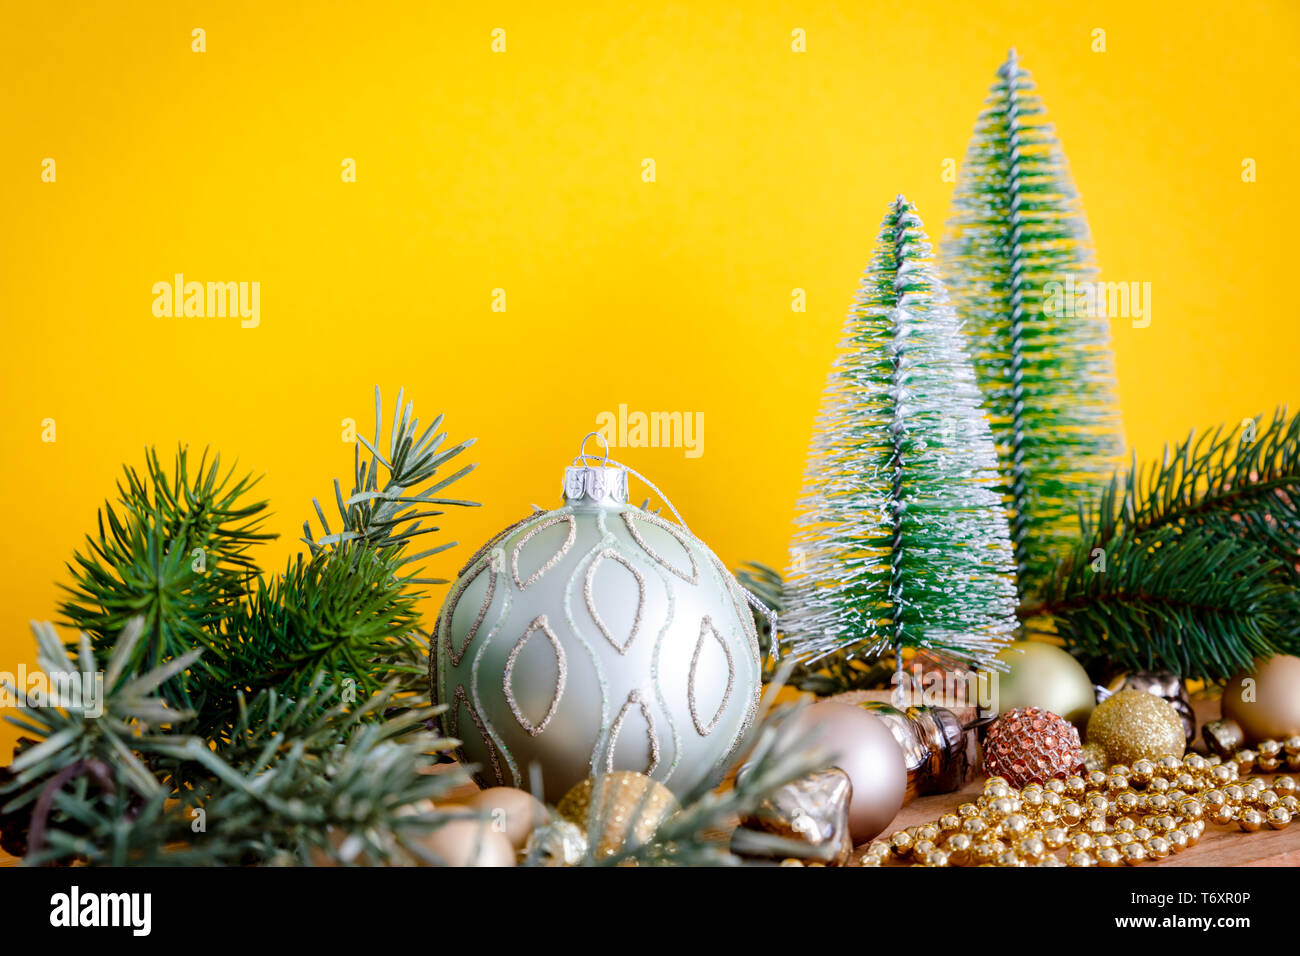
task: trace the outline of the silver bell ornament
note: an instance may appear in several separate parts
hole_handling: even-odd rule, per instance
[[[455,580],[437,620],[430,672],[434,699],[448,707],[441,717],[444,733],[461,741],[460,760],[477,765],[476,778],[482,786],[509,786],[543,794],[553,804],[581,780],[616,770],[644,773],[679,795],[724,775],[756,714],[761,690],[761,663],[749,596],[713,553],[691,533],[665,498],[678,524],[627,502],[629,470],[608,457],[587,456],[584,446],[564,474],[563,507],[535,512],[496,535],[471,559]]]

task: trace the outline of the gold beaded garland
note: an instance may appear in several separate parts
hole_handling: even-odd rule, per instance
[[[886,842],[874,841],[861,858],[862,865],[881,866],[891,853],[901,861],[930,866],[1121,866],[1163,860],[1198,844],[1208,820],[1222,826],[1234,824],[1247,833],[1288,827],[1300,810],[1300,787],[1291,776],[1277,775],[1270,780],[1239,778],[1240,761],[1223,762],[1194,753],[1181,757],[1170,754],[1112,766],[1108,773],[1094,772],[1014,789],[1001,776],[987,779],[982,794],[932,823],[897,831]]]

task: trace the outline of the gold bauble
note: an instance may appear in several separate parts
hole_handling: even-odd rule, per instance
[[[997,659],[1005,663],[1008,669],[1004,672],[983,672],[980,680],[989,680],[988,693],[994,693],[993,704],[999,714],[1015,708],[1037,707],[1058,715],[1080,727],[1084,725],[1095,704],[1095,689],[1087,673],[1079,662],[1063,649],[1040,641],[1020,641],[1006,645],[997,653]]]
[[[1197,725],[1194,711],[1186,686],[1180,676],[1169,671],[1157,670],[1153,671],[1137,671],[1121,674],[1113,678],[1104,692],[1105,697],[1126,688],[1145,691],[1170,702],[1178,712],[1183,723],[1186,741],[1189,746],[1195,738]]]
[[[667,788],[644,774],[628,771],[615,771],[596,778],[587,778],[568,791],[556,807],[557,814],[587,831],[600,833],[591,854],[597,858],[607,857],[619,851],[630,838],[638,845],[651,839],[658,827],[676,808],[675,798]]]
[[[471,808],[488,813],[495,828],[503,832],[516,850],[522,850],[534,828],[546,820],[547,812],[543,804],[532,795],[525,791],[509,787],[492,787],[475,794],[466,801]]]
[[[1098,704],[1087,723],[1087,743],[1100,746],[1110,764],[1131,765],[1142,759],[1153,760],[1167,754],[1179,757],[1183,756],[1186,740],[1181,719],[1175,708],[1166,700],[1140,690],[1122,690]]]
[[[1226,685],[1222,700],[1223,718],[1235,721],[1245,732],[1247,742],[1253,744],[1267,739],[1282,740],[1300,733],[1300,656],[1278,655],[1256,662],[1255,672],[1236,674]]]

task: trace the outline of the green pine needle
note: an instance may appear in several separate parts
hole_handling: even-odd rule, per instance
[[[1186,677],[1220,680],[1251,666],[1256,658],[1300,651],[1300,510],[1300,422],[1279,409],[1270,420],[1258,418],[1188,439],[1167,450],[1161,461],[1114,477],[1091,511],[1083,512],[1081,532],[1071,555],[1061,563],[1039,601],[1021,607],[1023,619],[1049,614],[1066,640],[1086,657],[1104,658],[1130,670],[1169,669]]]
[[[170,473],[153,450],[147,450],[145,475],[125,468],[125,482],[118,482],[118,505],[107,502],[99,513],[97,534],[87,536],[87,548],[68,566],[74,583],[60,586],[70,595],[59,608],[64,623],[89,633],[96,652],[106,653],[132,618],[143,618],[142,636],[133,646],[129,670],[153,668],[199,647],[207,651],[211,662],[223,657],[216,637],[225,623],[237,615],[257,572],[250,549],[276,535],[261,532],[267,502],[246,500],[257,480],[220,471],[220,457],[204,455],[192,470],[187,447],[180,447]],[[192,693],[198,673],[178,673],[163,686],[164,697],[178,708],[193,707]]]
[[[374,440],[369,441],[358,434],[354,457],[354,485],[345,499],[337,480],[333,483],[341,530],[333,533],[319,501],[312,500],[324,534],[316,537],[309,522],[304,523],[304,541],[314,555],[357,541],[364,541],[370,548],[400,553],[402,563],[414,563],[455,546],[453,541],[415,552],[407,551],[407,546],[421,536],[439,531],[437,526],[425,527],[425,520],[443,515],[442,507],[478,507],[478,502],[442,497],[441,492],[476,468],[472,463],[436,480],[439,470],[475,443],[472,439],[444,448],[448,433],[438,431],[444,416],[439,415],[421,432],[419,419],[413,416],[413,403],[404,402],[404,390],[399,392],[384,451],[382,394],[376,385],[375,394],[376,419]],[[416,583],[437,584],[446,583],[443,579],[412,580]],[[362,457],[362,445],[370,454],[368,459]],[[380,484],[380,466],[387,475]]]

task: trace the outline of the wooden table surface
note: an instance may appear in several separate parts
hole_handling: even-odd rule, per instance
[[[1149,861],[1141,866],[1196,866],[1213,867],[1238,866],[1300,866],[1300,820],[1283,830],[1264,830],[1251,834],[1244,833],[1236,825],[1221,827],[1208,822],[1203,836],[1196,846],[1162,861]],[[954,793],[922,797],[903,807],[884,835],[909,826],[933,822],[940,816],[973,799],[982,791],[985,775],[978,771],[973,773],[964,786]],[[1218,701],[1197,701],[1196,706],[1198,723],[1217,718],[1219,713]],[[451,802],[468,797],[478,789],[472,784],[467,784],[451,794]],[[21,861],[0,851],[0,866],[17,866]],[[1295,778],[1300,782],[1300,773],[1292,773]],[[1271,780],[1273,774],[1260,775]]]

